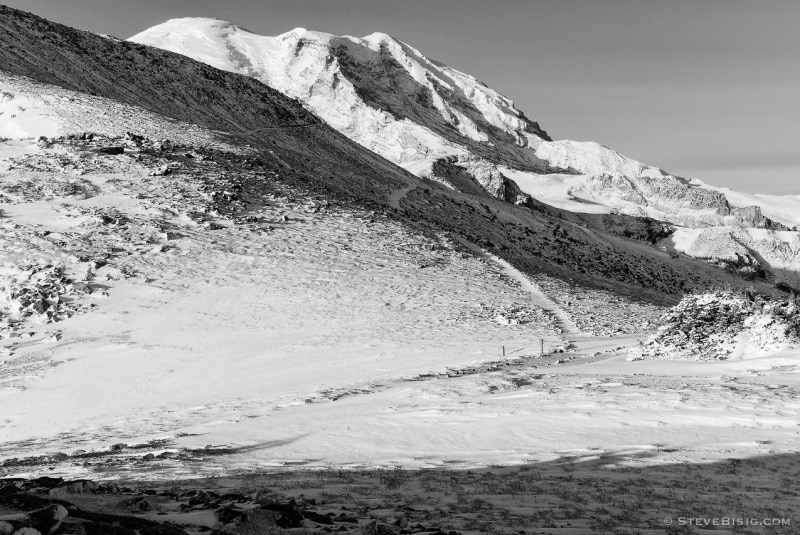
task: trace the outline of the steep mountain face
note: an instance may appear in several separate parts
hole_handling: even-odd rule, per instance
[[[298,28],[277,37],[259,36],[229,23],[213,19],[188,18],[172,20],[134,36],[128,40],[184,54],[224,70],[252,76],[302,102],[336,129],[368,148],[420,175],[428,175],[433,162],[442,157],[476,155],[487,158],[502,158],[523,169],[543,169],[547,167],[530,149],[551,138],[539,126],[514,107],[512,102],[470,76],[428,59],[415,49],[384,34],[376,33],[363,38],[343,37]]]
[[[716,233],[727,247],[738,248],[737,227],[784,231],[799,224],[800,202],[795,198],[771,198],[739,194],[673,175],[624,156],[598,143],[566,140],[553,141],[539,125],[526,117],[511,101],[470,76],[428,58],[413,47],[378,32],[361,38],[333,35],[299,28],[275,37],[257,35],[228,22],[202,18],[173,19],[129,38],[133,41],[180,53],[221,69],[253,77],[302,102],[310,110],[351,139],[421,177],[427,177],[457,191],[491,196],[511,203],[542,209],[541,203],[573,213],[601,215],[624,214],[691,228],[730,227]],[[750,258],[766,257],[786,238],[776,236],[753,243]],[[762,269],[783,269],[765,262]],[[558,211],[559,217],[572,217]]]

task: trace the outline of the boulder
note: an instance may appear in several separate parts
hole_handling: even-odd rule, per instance
[[[303,523],[303,514],[297,506],[295,500],[290,500],[288,503],[284,504],[278,502],[270,501],[263,502],[259,504],[260,508],[264,510],[272,511],[276,513],[275,522],[277,526],[286,529],[302,527]]]
[[[94,482],[90,480],[75,480],[73,481],[69,481],[62,484],[55,488],[49,490],[48,494],[52,497],[55,496],[71,494],[78,494],[93,493],[98,490],[98,485]]]
[[[50,535],[56,532],[64,520],[68,515],[67,509],[63,506],[59,504],[54,504],[47,507],[32,512],[28,514],[31,524],[43,535]]]
[[[378,535],[378,524],[376,520],[373,520],[368,523],[360,527],[356,530],[351,532],[355,535]]]
[[[63,478],[55,478],[44,476],[29,481],[27,485],[24,486],[27,488],[54,488],[64,483]]]
[[[118,146],[112,146],[108,147],[102,147],[97,149],[98,152],[103,154],[114,155],[124,154],[125,150],[124,147]]]
[[[248,521],[248,516],[247,512],[231,506],[227,506],[215,511],[215,516],[219,522],[223,524],[240,523]]]
[[[324,515],[313,511],[307,510],[303,510],[302,514],[305,519],[310,520],[318,524],[329,525],[333,525],[333,520],[330,516]]]

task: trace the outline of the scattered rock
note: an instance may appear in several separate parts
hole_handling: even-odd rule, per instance
[[[168,175],[172,173],[172,169],[168,166],[170,165],[165,164],[157,169],[149,172],[149,176],[164,176]]]
[[[304,518],[312,521],[318,524],[329,525],[333,525],[333,521],[331,517],[326,515],[320,514],[316,512],[308,510],[303,510],[302,514]]]
[[[273,511],[277,514],[275,519],[276,525],[285,529],[302,527],[303,521],[303,514],[297,506],[295,500],[290,500],[288,503],[284,504],[278,502],[268,501],[260,504],[260,508],[264,510]]]
[[[125,148],[121,146],[113,146],[109,147],[102,147],[97,149],[97,152],[104,154],[113,155],[117,155],[124,154]]]
[[[686,296],[663,317],[658,333],[639,346],[631,349],[629,360],[657,358],[701,360],[721,360],[729,358],[733,353],[751,350],[772,352],[787,348],[800,346],[800,314],[797,303],[791,300],[777,301],[765,296],[760,296],[753,293],[713,292]]]
[[[57,531],[61,524],[68,516],[68,512],[66,508],[59,504],[54,504],[39,510],[29,513],[29,518],[32,525],[43,535],[51,535]]]
[[[372,521],[360,527],[357,530],[350,532],[354,535],[378,535],[378,524],[376,520],[372,520]]]
[[[215,511],[215,516],[219,522],[223,524],[240,523],[248,521],[248,516],[247,512],[231,506],[224,507]]]
[[[76,494],[93,493],[97,491],[98,486],[95,482],[88,480],[76,480],[74,481],[69,481],[49,490],[47,494],[51,497],[60,497],[72,494]]]
[[[61,321],[70,317],[83,309],[83,306],[69,298],[78,297],[85,293],[80,285],[65,275],[62,267],[48,266],[28,266],[20,269],[15,277],[6,279],[0,289],[0,336],[5,337],[18,337],[25,333],[20,332],[21,321],[29,318],[35,319],[40,323],[51,323]]]

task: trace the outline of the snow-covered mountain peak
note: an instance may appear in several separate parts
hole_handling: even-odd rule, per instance
[[[166,35],[174,33],[191,33],[209,36],[216,34],[233,33],[253,33],[228,21],[215,18],[207,17],[183,17],[170,19],[152,28],[152,35],[158,35],[159,34]]]
[[[471,153],[484,156],[501,152],[518,168],[529,170],[546,167],[528,150],[550,137],[515,107],[512,101],[470,76],[429,59],[413,47],[385,33],[377,32],[364,37],[340,36],[298,28],[277,36],[259,36],[217,19],[172,19],[134,36],[129,40],[183,54],[221,69],[252,76],[294,98],[352,139],[391,160],[419,174],[426,174],[437,159],[454,155],[466,156]]]
[[[401,44],[399,40],[390,35],[383,32],[378,31],[363,37],[362,40],[369,43],[374,43],[380,46],[381,44],[396,45]]]

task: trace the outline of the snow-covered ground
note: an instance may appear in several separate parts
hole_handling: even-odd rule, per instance
[[[248,422],[277,408],[335,396],[345,391],[499,358],[504,350],[538,349],[542,337],[548,350],[563,343],[555,317],[535,304],[528,292],[504,273],[505,267],[477,257],[444,237],[426,237],[366,213],[307,210],[280,197],[268,202],[260,216],[267,222],[255,229],[223,222],[210,231],[185,215],[194,207],[186,198],[179,169],[167,177],[148,177],[149,170],[131,154],[104,158],[102,172],[96,172],[80,150],[31,146],[26,170],[18,158],[0,176],[4,192],[24,174],[29,184],[47,184],[71,175],[72,159],[83,163],[80,179],[94,188],[91,196],[42,195],[9,197],[4,206],[2,264],[22,268],[57,264],[95,290],[81,300],[94,306],[90,311],[53,324],[18,323],[2,342],[2,453],[6,457],[65,448],[101,448],[115,442],[181,433],[196,425],[220,426],[242,421],[246,437],[252,430]],[[3,145],[18,156],[19,143]],[[233,432],[228,441],[243,441]]]
[[[615,208],[591,199],[577,197],[575,193],[581,186],[586,179],[586,175],[558,174],[539,174],[515,170],[507,167],[500,167],[501,173],[515,182],[523,192],[542,202],[555,207],[574,212],[583,213],[605,214],[618,212]]]
[[[625,452],[652,455],[652,461],[707,459],[796,450],[800,377],[797,353],[778,353],[755,359],[716,363],[626,361],[624,348],[638,341],[639,336],[595,337],[580,333],[555,301],[542,295],[542,287],[489,256],[475,254],[443,236],[425,236],[369,213],[331,208],[315,211],[278,194],[263,206],[261,231],[221,221],[212,231],[181,215],[181,169],[168,177],[150,177],[144,164],[127,154],[104,158],[101,173],[86,165],[80,178],[95,188],[88,198],[52,194],[15,198],[4,204],[4,266],[61,263],[76,277],[90,275],[93,291],[77,300],[93,307],[57,323],[24,323],[2,342],[0,455],[5,459],[62,452],[108,451],[113,444],[157,444],[160,449],[122,451],[130,460],[152,452],[228,447],[231,452],[185,463],[171,458],[153,463],[147,472],[162,477],[280,466],[480,466],[556,458],[567,453]],[[58,145],[48,149],[33,145],[25,175],[30,184],[52,183],[66,174],[48,166],[79,159],[80,150]],[[116,250],[108,264],[91,268],[76,252],[88,243],[96,250]],[[55,469],[74,474],[105,470],[81,457],[81,452]],[[542,338],[547,352],[574,344],[567,352],[538,357]],[[19,177],[13,168],[0,176],[4,188]],[[502,360],[503,346],[513,366],[483,364]],[[6,473],[37,471],[11,463]],[[97,217],[113,210],[123,224]],[[18,158],[20,143],[3,145]],[[596,297],[596,311],[610,305]],[[169,223],[171,236],[159,229]]]
[[[270,193],[247,199],[254,218],[235,222],[207,204],[227,194],[212,182],[228,175],[191,147],[172,153],[167,145],[122,137],[128,130],[154,138],[169,137],[184,144],[229,150],[212,133],[98,99],[5,76],[3,117],[13,139],[97,131],[108,137],[64,141],[5,140],[0,143],[0,456],[7,461],[1,473],[125,473],[144,455],[169,451],[225,451],[223,455],[163,458],[148,465],[148,475],[162,477],[280,466],[485,466],[609,452],[648,456],[649,462],[708,459],[797,451],[800,378],[799,354],[793,349],[723,362],[626,361],[627,348],[641,341],[659,309],[594,291],[581,292],[544,278],[530,279],[499,259],[444,236],[426,234],[374,213],[314,201],[260,176]],[[569,192],[568,178],[551,176],[548,194],[554,199]],[[66,452],[60,460],[28,465],[8,459]],[[108,455],[124,461],[105,465]]]
[[[531,461],[555,459],[564,454],[598,454],[625,451],[634,454],[654,454],[655,462],[706,460],[759,454],[796,451],[800,405],[795,397],[800,390],[800,370],[796,353],[778,355],[754,361],[707,364],[679,362],[628,363],[622,356],[587,364],[548,367],[507,373],[501,372],[394,385],[373,394],[345,397],[333,403],[289,407],[261,417],[264,425],[278,431],[251,436],[251,444],[265,444],[265,449],[229,461],[239,469],[247,462],[273,467],[289,460],[318,466],[332,463],[344,465],[415,466],[521,464]],[[196,430],[211,435],[195,438],[195,444],[224,442],[234,426],[205,427]]]
[[[17,140],[35,140],[41,136],[52,137],[89,132],[114,136],[121,136],[130,131],[155,139],[169,139],[173,142],[236,151],[242,151],[223,142],[213,133],[194,125],[180,123],[155,114],[141,108],[130,106],[111,100],[61,88],[53,85],[38,83],[27,78],[8,74],[0,71],[0,139]],[[12,155],[13,147],[6,145],[3,149],[3,160]]]

